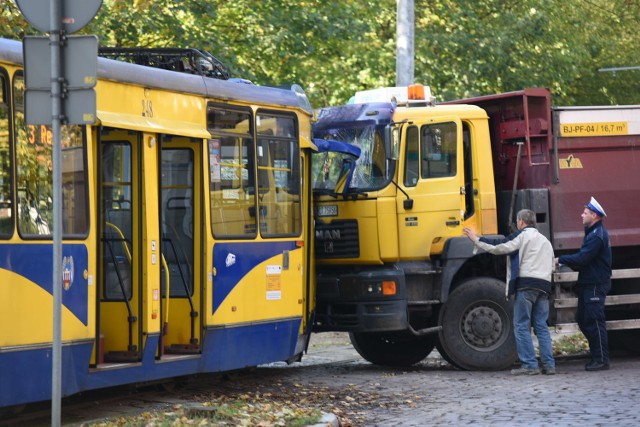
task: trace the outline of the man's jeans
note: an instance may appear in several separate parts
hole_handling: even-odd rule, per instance
[[[547,323],[549,312],[549,302],[548,297],[544,292],[536,290],[520,290],[516,292],[514,308],[514,316],[513,320],[518,356],[524,368],[534,369],[538,368],[538,364],[531,334],[531,324],[533,327],[538,339],[541,361],[544,367],[549,368],[555,368],[555,361],[553,357],[552,342]]]

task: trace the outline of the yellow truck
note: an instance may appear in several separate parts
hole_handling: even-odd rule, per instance
[[[606,208],[614,261],[614,283],[607,303],[607,317],[612,347],[640,351],[640,294],[640,232],[632,212],[640,212],[640,107],[552,107],[550,91],[537,88],[452,102],[436,104],[428,89],[418,85],[407,88],[386,88],[357,94],[351,104],[320,109],[313,131],[316,144],[344,143],[360,149],[359,153],[346,150],[322,151],[312,155],[315,203],[315,256],[317,263],[317,306],[313,331],[347,331],[356,350],[367,360],[379,365],[404,366],[420,362],[436,347],[445,359],[461,369],[495,370],[508,368],[517,358],[512,328],[512,302],[505,297],[506,258],[474,253],[472,243],[461,233],[468,226],[481,235],[499,237],[511,233],[517,210],[525,208],[535,211],[539,230],[552,241],[556,256],[578,250],[584,235],[579,215],[593,194]],[[578,331],[574,318],[577,299],[573,291],[577,273],[561,272],[555,273],[550,322],[563,332]]]

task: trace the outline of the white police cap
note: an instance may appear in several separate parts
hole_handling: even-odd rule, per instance
[[[604,210],[594,197],[593,198],[592,196],[590,201],[585,207],[591,210],[597,214],[601,217],[606,217],[606,214]]]

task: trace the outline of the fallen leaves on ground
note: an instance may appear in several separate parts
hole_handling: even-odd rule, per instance
[[[192,404],[182,404],[167,408],[142,413],[136,416],[121,417],[87,425],[93,427],[134,427],[187,426],[210,427],[214,426],[291,427],[302,426],[319,422],[323,413],[333,413],[339,420],[341,427],[356,427],[364,424],[366,410],[373,408],[385,409],[402,403],[412,407],[413,401],[402,402],[360,389],[357,385],[351,384],[338,388],[300,384],[277,380],[270,384],[251,383],[245,380],[236,383],[232,379],[215,385],[207,391],[191,397]]]

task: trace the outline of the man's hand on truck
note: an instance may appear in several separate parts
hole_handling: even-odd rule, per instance
[[[464,228],[463,229],[463,234],[467,236],[470,240],[475,242],[476,241],[480,238],[479,237],[471,228],[466,227]]]

